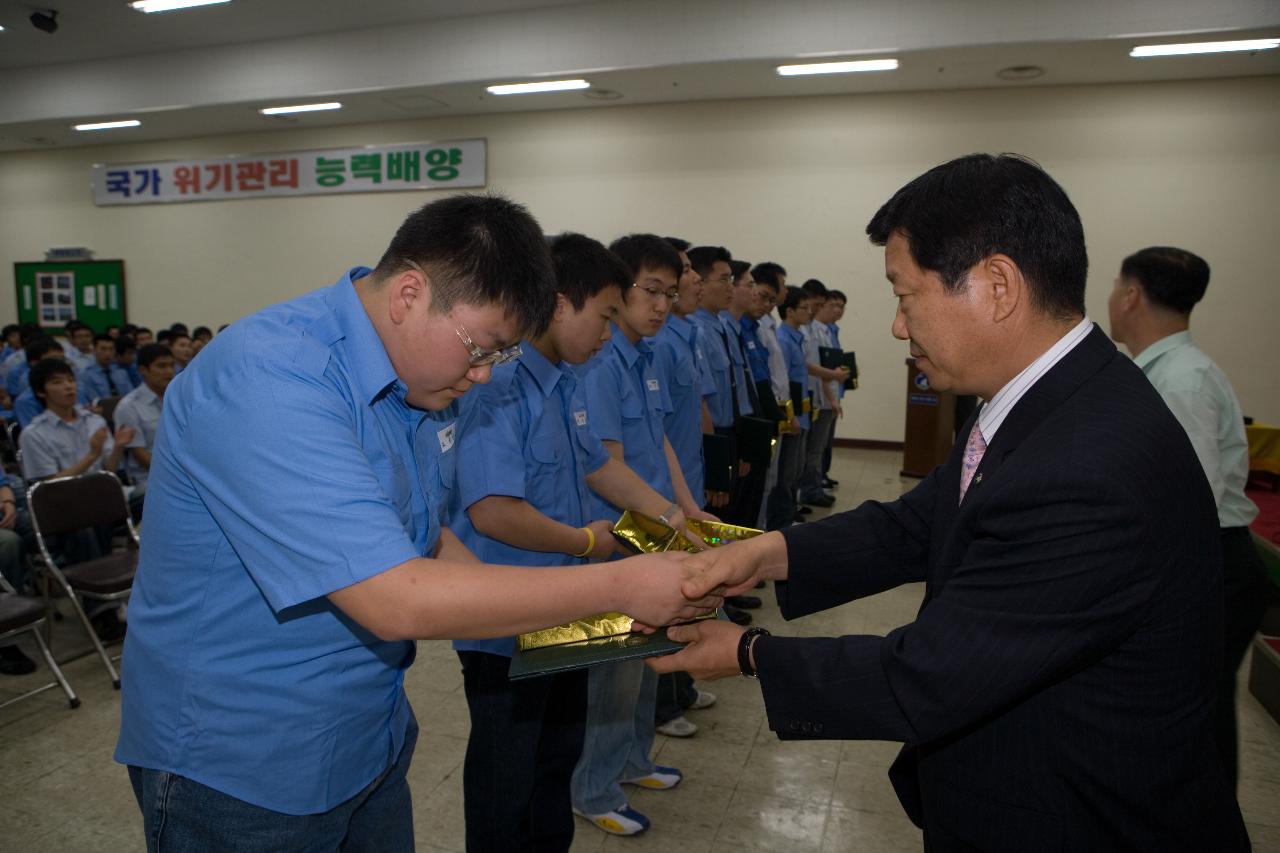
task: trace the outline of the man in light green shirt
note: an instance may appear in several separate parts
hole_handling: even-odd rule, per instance
[[[1187,251],[1169,247],[1146,248],[1125,259],[1109,299],[1110,335],[1124,344],[1187,433],[1214,493],[1220,523],[1225,595],[1225,654],[1215,727],[1228,778],[1236,780],[1235,676],[1244,654],[1261,621],[1265,605],[1263,567],[1247,528],[1259,511],[1244,491],[1248,473],[1248,447],[1240,405],[1226,376],[1208,356],[1193,344],[1188,326],[1191,310],[1204,294],[1211,274],[1206,261]]]

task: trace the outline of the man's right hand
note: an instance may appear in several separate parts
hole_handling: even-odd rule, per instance
[[[101,453],[106,441],[108,434],[108,429],[104,426],[97,429],[90,437],[89,442],[90,448],[95,456]]]
[[[604,520],[591,521],[587,526],[594,533],[594,547],[586,555],[589,560],[604,560],[616,553],[626,553],[621,548],[612,533],[614,523]]]
[[[625,598],[617,609],[625,613],[642,625],[655,627],[689,621],[712,611],[724,602],[718,593],[701,595],[689,600],[682,590],[702,584],[695,581],[696,570],[688,566],[688,560],[698,555],[667,553],[644,554],[609,563],[618,588],[625,591]]]

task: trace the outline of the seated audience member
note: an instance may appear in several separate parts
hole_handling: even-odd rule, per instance
[[[630,276],[610,340],[584,373],[587,416],[611,456],[624,462],[652,488],[673,502],[660,515],[669,522],[682,523],[684,517],[707,518],[689,491],[675,453],[663,430],[663,417],[670,401],[653,366],[652,349],[644,339],[658,334],[677,295],[682,266],[678,253],[668,242],[653,234],[633,234],[615,241],[609,248],[626,263]],[[630,836],[648,829],[650,819],[629,805],[622,783],[655,789],[673,788],[683,777],[677,769],[655,765],[650,755],[655,733],[656,675],[642,661],[634,660],[592,667],[589,672],[587,722],[582,754],[572,777],[573,810],[607,833]],[[591,518],[617,518],[623,510],[603,496],[593,496]]]
[[[80,404],[88,405],[101,398],[121,396],[130,392],[134,386],[127,371],[116,362],[116,341],[105,333],[99,333],[94,340],[94,364],[77,370],[77,381]]]
[[[12,355],[21,349],[22,345],[21,327],[15,324],[10,324],[5,326],[0,332],[0,339],[4,345],[0,349],[0,363],[2,363]]]
[[[94,360],[94,330],[82,321],[71,321],[65,325],[65,342],[63,348],[67,356],[67,361],[77,370],[92,365]]]
[[[1206,292],[1210,276],[1209,264],[1189,251],[1170,247],[1151,247],[1125,258],[1109,300],[1110,335],[1124,345],[1187,433],[1217,501],[1225,601],[1225,654],[1214,719],[1214,731],[1229,783],[1238,783],[1236,708],[1236,675],[1252,637],[1259,627],[1266,607],[1264,569],[1248,529],[1259,510],[1243,491],[1248,475],[1248,446],[1241,407],[1227,377],[1208,356],[1193,343],[1189,329],[1190,313]]]
[[[192,342],[192,358],[212,340],[213,334],[209,327],[205,326],[199,326],[194,329],[191,336]]]
[[[129,379],[131,389],[138,387],[143,381],[137,367],[138,346],[131,335],[122,333],[115,341],[115,362],[118,367],[125,371]]]
[[[65,352],[55,340],[46,336],[33,338],[26,348],[26,378],[30,380],[30,367],[44,360],[56,360],[65,363],[66,357]],[[28,387],[13,400],[14,418],[24,430],[44,409],[41,401],[28,382]]]
[[[5,377],[5,387],[10,397],[15,399],[25,390],[29,387],[26,378],[29,367],[26,362],[25,345],[38,337],[48,337],[37,324],[28,323],[22,325],[21,334],[21,348],[7,358],[0,367]]]
[[[123,397],[115,410],[114,421],[117,427],[127,426],[133,430],[133,436],[126,446],[126,468],[130,481],[139,495],[144,494],[151,462],[151,455],[162,410],[164,392],[175,375],[174,360],[170,349],[158,344],[150,344],[139,352],[137,362],[143,383]]]
[[[548,331],[522,343],[519,360],[496,367],[490,381],[462,399],[456,450],[460,470],[471,472],[458,480],[450,510],[450,528],[481,561],[510,565],[560,567],[606,558],[619,551],[611,533],[612,519],[592,518],[587,487],[609,496],[612,503],[661,514],[670,502],[606,452],[591,430],[584,398],[573,365],[585,364],[609,338],[609,321],[617,315],[622,289],[632,281],[629,269],[600,243],[578,234],[564,234],[551,241],[559,294]],[[467,848],[474,851],[568,850],[574,834],[569,782],[582,748],[588,679],[586,669],[515,682],[507,678],[515,638],[454,641],[462,667],[471,723],[463,776]]]
[[[121,334],[121,326],[113,324],[111,324],[105,327],[104,332],[106,334],[113,340]]]
[[[28,579],[28,571],[24,555],[24,539],[29,533],[29,523],[17,510],[15,495],[7,475],[0,469],[0,573],[17,592],[24,592]],[[17,645],[1,645],[0,650],[0,675],[24,675],[35,671],[36,665]]]
[[[175,361],[175,373],[180,373],[186,368],[194,354],[192,347],[192,339],[185,332],[172,332],[169,345]]]
[[[132,335],[135,345],[140,348],[150,343],[164,343],[155,339],[152,329],[140,326],[135,328]]]
[[[190,330],[186,324],[179,322],[174,322],[169,328],[169,330],[173,336],[182,335],[190,336]]]

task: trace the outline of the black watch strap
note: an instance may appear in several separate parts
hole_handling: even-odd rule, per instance
[[[758,674],[756,670],[751,664],[750,650],[754,639],[759,636],[771,636],[770,632],[766,629],[761,627],[753,627],[748,629],[741,635],[737,650],[738,662],[742,676],[758,678]]]

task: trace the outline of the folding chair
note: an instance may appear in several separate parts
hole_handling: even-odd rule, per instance
[[[37,540],[43,569],[64,591],[107,670],[116,689],[120,688],[120,677],[81,605],[78,596],[98,601],[119,602],[129,597],[137,563],[139,539],[131,518],[124,490],[116,476],[106,471],[76,476],[41,480],[27,489],[30,519]],[[126,526],[132,547],[127,550],[72,564],[59,568],[50,553],[49,537],[100,526],[120,524]]]
[[[17,470],[22,472],[22,455],[19,442],[20,425],[15,422],[5,422],[5,431]]]
[[[44,660],[57,680],[0,703],[1,708],[59,685],[68,698],[70,708],[75,709],[80,705],[80,700],[76,695],[54,659],[40,631],[45,624],[46,614],[44,603],[39,598],[18,594],[5,578],[0,575],[0,644],[24,633],[30,633],[34,638]]]
[[[110,428],[114,431],[114,412],[119,403],[123,399],[123,395],[116,395],[99,398],[96,402],[101,415],[107,422]]]

